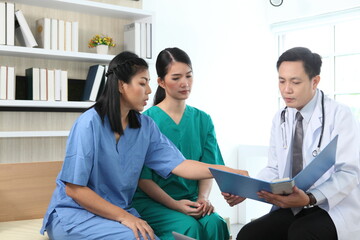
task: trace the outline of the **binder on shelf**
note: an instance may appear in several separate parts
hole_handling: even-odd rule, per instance
[[[211,168],[210,169],[221,191],[224,192],[256,200],[265,202],[265,200],[258,197],[257,192],[264,190],[270,192],[276,190],[275,194],[289,193],[288,188],[294,184],[301,190],[306,191],[327,171],[335,164],[337,144],[338,136],[335,136],[327,146],[298,174],[292,179],[274,182],[269,182],[233,173]]]
[[[146,58],[151,59],[152,57],[152,24],[150,23],[146,23]]]
[[[55,69],[54,72],[54,100],[57,101],[61,101],[61,70],[59,69]]]
[[[6,45],[11,45],[12,47],[15,43],[15,8],[14,3],[10,2],[6,2]]]
[[[94,65],[89,68],[89,69],[87,77],[85,84],[83,95],[83,101],[96,101],[96,100],[99,90],[102,78],[103,78],[104,70],[105,67],[101,65]]]
[[[104,91],[105,85],[107,81],[106,72],[107,74],[108,69],[108,65],[104,65],[104,73],[102,78],[101,81],[98,93],[96,99],[97,100],[98,100],[100,96],[101,96],[103,91]]]
[[[6,18],[7,20],[6,13],[6,3],[4,2],[0,2],[0,45],[5,45],[6,43]]]
[[[72,51],[77,52],[78,52],[78,40],[79,36],[78,38],[79,30],[79,23],[77,22],[71,22],[71,47]]]
[[[68,72],[64,70],[61,70],[61,101],[68,101]]]
[[[0,66],[0,99],[2,100],[6,100],[7,98],[7,67],[5,66]]]
[[[55,101],[55,70],[51,69],[47,69],[47,100],[50,101]]]
[[[16,84],[15,71],[15,67],[12,67],[8,66],[7,69],[7,99],[10,100],[15,100]]]
[[[72,49],[72,45],[71,47],[72,41],[72,36],[71,32],[72,34],[71,24],[72,26],[71,22],[67,21],[65,23],[65,51],[71,51]]]
[[[50,18],[43,18],[36,20],[36,39],[40,48],[48,49],[49,50],[50,49],[51,41],[51,22]]]
[[[47,101],[48,97],[47,94],[48,90],[47,75],[47,69],[41,68],[40,69],[40,100],[43,101]]]
[[[145,22],[141,22],[140,25],[140,57],[142,58],[146,58],[146,53],[147,49],[146,48],[147,44],[146,43],[147,38],[146,33],[147,33],[146,24]]]
[[[141,36],[140,24],[139,22],[135,22],[130,24],[124,25],[124,50],[127,51],[133,52],[139,56],[141,56],[141,45],[140,34]]]
[[[53,19],[52,17],[51,22],[51,42],[50,49],[53,50],[58,50],[58,19]]]
[[[27,83],[27,99],[30,100],[40,100],[40,69],[38,68],[29,68],[25,70],[25,72]]]
[[[64,20],[60,20],[59,18],[58,23],[58,50],[64,51],[65,49],[65,24]]]
[[[28,47],[33,47],[37,46],[37,43],[35,39],[23,14],[21,10],[17,10],[15,13],[16,18],[15,27],[15,34],[20,45],[22,45]]]

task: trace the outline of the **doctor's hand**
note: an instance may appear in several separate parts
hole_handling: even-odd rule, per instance
[[[223,193],[221,193],[226,201],[231,207],[236,205],[244,201],[246,198],[235,195],[234,195],[227,193],[221,192]]]
[[[261,198],[265,199],[267,202],[280,207],[280,208],[284,208],[301,207],[308,205],[310,200],[306,193],[302,190],[295,186],[293,187],[293,191],[294,192],[289,195],[282,195],[274,194],[264,191],[262,191],[258,192],[258,196]]]

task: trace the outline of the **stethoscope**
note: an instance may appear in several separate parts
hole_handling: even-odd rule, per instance
[[[319,154],[320,150],[320,148],[323,136],[325,119],[324,99],[324,94],[322,90],[320,90],[320,91],[322,95],[321,99],[322,111],[322,123],[321,132],[319,140],[317,147],[312,153],[313,157],[315,157]],[[287,108],[287,105],[282,111],[280,116],[281,118],[282,140],[283,138],[283,148],[286,149],[287,147],[287,139],[285,125],[285,116]]]

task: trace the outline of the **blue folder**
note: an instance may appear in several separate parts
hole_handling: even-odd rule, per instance
[[[336,136],[301,172],[292,179],[275,182],[269,182],[225,171],[212,168],[209,168],[217,183],[221,191],[227,193],[265,202],[265,200],[258,197],[257,192],[262,190],[272,192],[276,188],[279,193],[279,188],[284,188],[283,193],[289,193],[288,190],[292,185],[296,185],[300,189],[306,191],[327,171],[335,164],[338,135]]]

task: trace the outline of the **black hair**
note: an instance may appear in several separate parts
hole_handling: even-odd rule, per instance
[[[130,83],[135,75],[143,71],[148,69],[148,65],[145,60],[144,60],[133,53],[125,51],[119,54],[113,58],[109,64],[108,70],[106,74],[107,79],[104,90],[94,106],[95,109],[100,116],[103,122],[106,115],[108,116],[110,124],[112,131],[119,133],[122,136],[124,131],[121,121],[120,96],[118,85],[119,81],[126,83]],[[141,126],[138,117],[140,113],[134,110],[130,110],[128,115],[129,125],[130,128],[140,128]]]
[[[279,58],[277,62],[277,70],[279,70],[279,68],[282,62],[287,61],[302,61],[306,73],[310,79],[320,74],[321,67],[322,63],[321,57],[320,55],[316,53],[312,53],[308,48],[302,47],[294,47],[284,52]]]
[[[163,80],[167,74],[170,66],[173,62],[179,62],[187,64],[192,70],[192,64],[190,58],[185,51],[182,50],[178,48],[174,47],[175,48],[167,48],[161,51],[158,56],[156,62],[156,69],[158,77],[159,78]],[[166,95],[165,90],[160,86],[158,86],[156,92],[154,96],[153,104],[156,105],[164,100]]]

